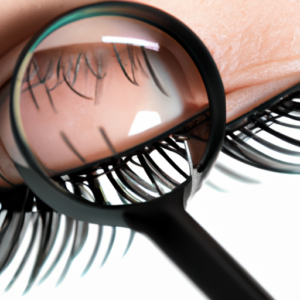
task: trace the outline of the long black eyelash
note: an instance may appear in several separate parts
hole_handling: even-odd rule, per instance
[[[86,96],[82,94],[75,90],[71,84],[69,82],[66,77],[64,73],[63,74],[63,78],[67,85],[73,92],[79,96],[88,100],[93,100],[93,98]]]
[[[77,57],[75,68],[73,80],[72,85],[74,85],[76,81],[77,77],[77,74],[79,70],[80,66],[80,62],[81,56],[83,54],[79,53],[79,55]]]
[[[138,55],[136,55],[136,57],[139,67],[141,71],[144,76],[149,77],[147,72],[145,70],[140,60]]]
[[[165,90],[157,77],[153,68],[149,60],[144,47],[141,47],[142,53],[146,64],[149,72],[155,84],[161,92],[165,95],[169,97],[169,96]]]
[[[70,77],[70,73],[73,67],[72,58],[70,56],[68,67],[66,72],[62,71],[63,78],[60,82],[61,60],[61,54],[58,58],[56,68],[56,74],[57,80],[53,87],[49,88],[45,82],[53,76],[53,60],[50,60],[47,69],[45,76],[42,78],[39,73],[39,67],[35,57],[33,57],[30,64],[27,69],[27,74],[26,79],[28,86],[21,92],[29,91],[36,108],[39,110],[39,106],[33,91],[34,88],[42,84],[44,85],[50,104],[54,112],[58,113],[51,95],[51,92],[57,88],[61,83],[65,82],[70,89],[76,94],[81,97],[89,100],[93,99],[77,91],[73,86],[75,85],[80,67],[80,63],[82,55],[84,56],[86,66],[96,78],[94,101],[94,105],[98,105],[100,100],[100,95],[99,80],[103,79],[107,74],[101,75],[100,66],[98,66],[97,73],[94,71],[86,54],[79,53],[77,57],[72,83]],[[128,75],[122,62],[118,51],[115,44],[113,43],[113,47],[119,64],[126,78],[134,85],[138,85],[135,75],[135,72],[138,68],[136,62],[137,61],[139,68],[144,75],[148,77],[148,75],[144,69],[139,58],[135,53],[132,46],[126,45],[131,67],[132,79]],[[140,47],[144,58],[145,63],[152,78],[156,85],[163,94],[168,95],[157,77],[148,58],[144,47]],[[36,74],[38,78],[38,82],[34,84],[30,84],[30,79],[34,77]],[[34,65],[34,70],[32,74],[30,74],[30,66]]]
[[[127,49],[130,62],[131,66],[132,75],[134,83],[135,82],[138,86],[135,76],[135,71],[136,67],[133,53],[132,48],[133,47],[130,47],[127,43]]]
[[[99,105],[100,101],[100,97],[101,93],[100,84],[101,80],[106,76],[106,72],[102,77],[101,75],[101,71],[100,62],[98,61],[97,75],[96,77],[95,94],[94,99],[95,97],[94,104],[95,105]]]
[[[64,80],[59,81],[60,77],[60,73],[61,61],[61,56],[59,56],[56,68],[56,73],[57,81],[55,85],[51,88],[49,88],[49,91],[52,91],[57,88],[60,84],[64,82]]]
[[[135,79],[134,74],[133,72],[133,79],[131,79],[125,69],[121,60],[119,52],[117,50],[115,43],[113,43],[113,48],[119,64],[126,78],[133,84],[138,86],[138,84]],[[131,63],[131,67],[132,66],[132,62],[130,59]]]
[[[159,145],[158,143],[154,143],[153,145],[156,150],[162,155],[160,156],[163,156],[173,168],[185,178],[186,178],[190,177],[176,165],[173,161],[167,154]]]
[[[137,154],[138,158],[146,173],[150,180],[155,186],[158,192],[161,196],[164,194],[160,187],[158,185],[155,179],[149,166],[146,162],[144,156],[141,154]]]
[[[72,58],[72,56],[70,56],[69,59],[69,63],[66,74],[66,77],[70,83],[71,80],[70,77],[71,71],[73,67]]]
[[[102,77],[101,74],[99,74],[95,73],[95,72],[92,67],[88,58],[87,55],[84,55],[86,63],[86,65],[87,65],[89,69],[92,73],[97,79],[102,79],[106,76],[106,72]]]
[[[82,163],[85,163],[86,161],[80,154],[73,145],[70,141],[66,135],[62,130],[60,133],[61,137],[69,149],[80,159]]]
[[[299,120],[299,111],[300,107],[299,102],[299,84],[295,86],[271,99],[247,114],[232,122],[227,125],[226,136],[223,145],[222,151],[232,157],[247,164],[263,169],[276,172],[300,174],[300,164],[293,159],[300,156],[300,150],[293,147],[300,147],[300,142],[297,130],[292,130],[287,133],[286,128],[300,129]]]
[[[144,152],[144,154],[146,158],[150,163],[161,175],[162,177],[163,175],[164,179],[168,181],[172,184],[176,186],[178,185],[178,182],[176,181],[163,171],[155,162],[147,152]]]
[[[105,128],[100,127],[99,130],[107,145],[111,151],[113,155],[116,155],[117,153],[108,137],[104,129]]]
[[[28,82],[27,80],[28,85],[28,89],[30,93],[32,99],[34,103],[37,110],[39,110],[40,109],[34,94],[32,88],[30,81],[30,68],[32,64],[32,61],[31,61],[27,69],[27,74]]]
[[[37,78],[38,76],[39,83],[44,85],[48,98],[51,106],[54,112],[57,113],[54,103],[49,90],[47,86],[46,81],[51,77],[53,73],[53,69],[54,65],[53,64],[53,60],[50,60],[48,64],[47,70],[45,75],[42,79],[39,73],[39,66],[34,56],[32,60],[33,62],[33,64],[36,70]]]

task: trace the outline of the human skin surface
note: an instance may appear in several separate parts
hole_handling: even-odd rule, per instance
[[[227,110],[227,123],[252,109],[279,92],[298,82],[300,78],[300,32],[298,28],[298,17],[300,10],[300,2],[296,1],[272,0],[255,1],[225,0],[199,1],[188,0],[182,1],[146,0],[141,2],[161,9],[171,14],[182,21],[196,33],[209,49],[216,63],[221,75],[225,89]],[[13,1],[5,0],[1,2],[2,7],[0,13],[0,87],[10,78],[17,58],[26,41],[44,25],[57,16],[67,11],[80,6],[95,3],[100,1],[42,0],[19,0]],[[8,179],[17,182],[19,177],[0,142],[0,168],[5,171]],[[0,180],[0,185],[7,186],[4,182]]]

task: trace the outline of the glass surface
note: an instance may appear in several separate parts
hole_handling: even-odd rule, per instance
[[[97,16],[70,23],[55,30],[38,43],[25,55],[19,76],[22,80],[18,97],[21,124],[30,149],[49,175],[61,181],[70,181],[65,186],[70,192],[76,192],[75,184],[79,183],[86,191],[78,193],[92,201],[95,197],[95,188],[102,191],[104,203],[113,203],[104,196],[100,178],[103,174],[109,174],[108,178],[122,199],[122,203],[133,203],[151,199],[170,191],[188,178],[191,172],[190,166],[196,167],[203,155],[210,131],[209,111],[207,94],[200,73],[190,57],[180,44],[164,32],[143,22],[120,16]],[[129,189],[135,196],[123,196],[116,185],[123,190]],[[167,161],[169,168],[163,170],[159,168],[162,160]],[[120,168],[121,174],[113,171]],[[88,179],[92,175],[93,185]]]

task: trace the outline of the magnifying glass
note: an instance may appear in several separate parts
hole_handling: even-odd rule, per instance
[[[104,2],[71,11],[55,20],[40,31],[25,47],[17,63],[11,84],[11,96],[2,103],[3,115],[1,127],[4,146],[25,182],[36,195],[56,211],[78,220],[105,225],[127,227],[145,234],[151,239],[212,299],[272,299],[185,211],[186,203],[200,187],[215,161],[223,141],[225,125],[225,97],[221,79],[211,55],[196,35],[182,23],[171,16],[154,8],[135,3]]]

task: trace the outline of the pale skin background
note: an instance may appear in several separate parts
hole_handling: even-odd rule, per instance
[[[300,2],[296,1],[272,0],[262,0],[249,1],[233,0],[229,1],[223,0],[199,1],[188,0],[182,1],[146,0],[141,2],[166,11],[179,19],[189,26],[204,42],[210,51],[218,66],[225,87],[227,106],[227,118],[228,122],[255,107],[280,91],[300,81],[300,32],[298,24],[298,18],[300,11]],[[20,51],[28,39],[45,24],[55,17],[73,8],[100,1],[67,0],[63,1],[59,0],[18,0],[14,1],[2,0],[0,14],[0,86],[10,78],[16,60]],[[11,168],[12,174],[6,174],[8,179],[17,182],[17,174],[13,174],[13,166],[2,158],[2,169],[5,165],[6,171]]]

